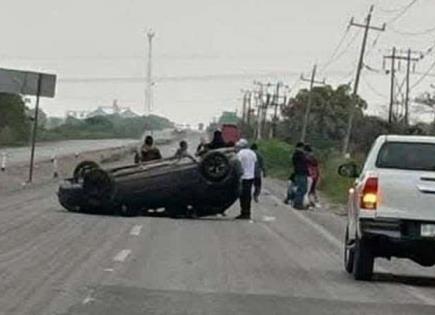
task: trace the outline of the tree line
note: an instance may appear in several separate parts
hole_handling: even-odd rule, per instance
[[[42,111],[39,112],[38,137],[38,141],[52,141],[72,139],[126,138],[140,138],[145,130],[159,130],[173,127],[173,123],[166,118],[155,115],[125,118],[118,115],[96,116],[81,120],[71,117],[66,118],[65,120],[53,119],[49,117]],[[28,143],[31,134],[32,120],[34,116],[34,111],[27,108],[23,99],[20,95],[0,93],[0,145],[16,145]]]

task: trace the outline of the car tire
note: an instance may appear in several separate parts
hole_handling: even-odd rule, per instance
[[[121,205],[118,210],[119,215],[125,217],[130,217],[137,216],[138,214],[138,212],[134,209],[131,207],[127,205]]]
[[[354,247],[350,247],[349,234],[348,228],[346,228],[345,238],[344,245],[344,267],[347,273],[351,274],[353,270],[354,258]]]
[[[353,262],[353,275],[355,280],[367,281],[371,280],[373,274],[374,262],[374,256],[370,247],[370,245],[367,239],[361,238],[363,239],[357,239],[355,245],[354,255]]]
[[[182,217],[186,217],[187,213],[187,207],[183,206],[176,206],[170,205],[172,206],[167,206],[165,209],[166,214],[168,217],[176,219]]]
[[[86,173],[90,171],[90,170],[99,169],[100,167],[96,162],[92,161],[83,161],[79,163],[74,170],[73,174],[73,178],[75,182],[78,182],[79,179],[83,179]]]
[[[221,152],[210,152],[205,155],[200,163],[200,171],[203,177],[207,180],[211,182],[219,182],[223,181],[227,178],[230,173],[231,169],[231,165],[229,159],[226,155]]]

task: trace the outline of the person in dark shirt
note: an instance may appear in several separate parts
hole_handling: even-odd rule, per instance
[[[152,136],[147,136],[145,139],[143,146],[141,147],[140,156],[140,161],[143,162],[147,162],[149,161],[162,159],[162,156],[159,149],[158,148],[154,146],[154,140]]]
[[[296,209],[304,210],[305,208],[304,201],[304,197],[307,192],[307,189],[309,172],[307,159],[304,150],[304,143],[300,142],[296,145],[295,151],[292,157],[292,159],[294,170],[294,184],[296,185],[296,189],[293,206]]]
[[[200,140],[200,142],[198,146],[197,147],[195,155],[198,156],[200,156],[206,149],[206,145],[207,143],[205,137],[201,137]]]
[[[255,153],[257,157],[257,162],[255,168],[254,187],[254,191],[253,198],[254,196],[254,201],[258,203],[259,201],[259,197],[261,192],[262,184],[262,177],[266,177],[266,171],[264,163],[264,159],[262,155],[258,150],[258,146],[255,142],[254,144],[252,144],[251,148]]]
[[[222,133],[220,130],[216,130],[214,133],[212,141],[205,146],[207,150],[212,150],[226,147],[226,144],[223,138]]]
[[[188,144],[185,140],[183,140],[179,142],[179,147],[173,157],[175,159],[176,159],[180,160],[184,158],[188,158],[194,161],[196,161],[194,157],[188,152]]]

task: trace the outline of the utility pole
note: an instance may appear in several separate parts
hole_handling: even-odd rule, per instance
[[[348,152],[350,140],[352,129],[353,120],[355,112],[357,105],[357,96],[361,72],[364,64],[364,58],[368,36],[369,30],[385,31],[386,26],[385,22],[382,27],[371,26],[371,20],[374,6],[372,5],[366,18],[366,23],[362,24],[354,23],[354,18],[351,19],[350,26],[364,28],[364,34],[360,54],[357,70],[355,82],[352,97],[352,102],[349,115],[347,130],[344,141],[343,150],[343,154],[347,154]]]
[[[317,68],[317,64],[314,64],[311,75],[311,79],[307,79],[302,76],[304,75],[301,75],[301,80],[303,81],[310,82],[310,86],[307,105],[305,109],[305,110],[302,129],[301,136],[301,142],[305,142],[306,138],[307,128],[309,122],[309,118],[312,104],[312,95],[314,84],[318,84],[323,85],[325,84],[325,80],[321,81],[317,81],[315,80]]]
[[[256,95],[256,100],[258,108],[257,119],[257,127],[256,138],[257,140],[261,140],[263,135],[263,131],[264,123],[266,118],[266,114],[267,108],[269,104],[270,99],[270,95],[266,89],[266,101],[264,101],[264,88],[265,86],[269,87],[271,84],[269,83],[265,84],[261,82],[255,81],[254,80],[254,85],[260,86],[257,94]]]
[[[404,120],[405,126],[408,126],[409,124],[409,103],[410,83],[410,74],[411,54],[411,49],[408,49],[407,56],[407,61],[406,80],[406,85],[405,104],[405,115]]]
[[[153,101],[153,95],[152,66],[152,42],[154,35],[155,37],[155,32],[151,29],[150,28],[147,32],[148,44],[148,55],[147,76],[146,82],[145,99],[145,113],[149,112],[149,115],[152,111]]]
[[[274,114],[272,120],[272,128],[271,132],[272,138],[276,137],[277,133],[278,115],[278,110],[279,106],[285,104],[286,102],[286,96],[285,91],[283,96],[280,95],[281,91],[281,87],[287,89],[290,87],[287,85],[285,85],[281,82],[278,82],[277,81],[275,94],[273,98],[274,112]],[[281,97],[283,100],[281,104],[280,102]]]
[[[243,90],[242,89],[243,94],[242,107],[242,120],[243,124],[245,123],[246,119],[246,112],[247,108],[246,110],[247,100],[247,92]]]
[[[247,102],[248,100],[248,106],[247,121],[247,125],[250,126],[251,124],[251,118],[252,110],[251,106],[252,96],[252,91],[248,90],[250,91],[247,91],[248,95]]]
[[[388,120],[389,124],[391,124],[393,120],[393,108],[395,101],[395,86],[394,88],[395,82],[395,74],[396,54],[396,47],[393,47],[391,56],[384,56],[384,58],[391,58],[391,62],[390,77],[391,75],[390,84],[390,100],[389,109]]]
[[[391,81],[389,119],[389,123],[392,123],[394,121],[402,121],[407,127],[409,123],[409,105],[410,83],[411,67],[411,63],[413,63],[415,69],[415,63],[421,59],[421,52],[413,51],[410,48],[405,51],[398,51],[394,46],[391,55],[384,56],[385,59],[391,59],[391,66],[392,76]],[[399,72],[400,70],[400,61],[406,61],[406,73],[405,80],[406,88],[404,100],[402,96],[402,104],[400,105],[394,100],[397,99],[394,87],[396,79],[396,63],[399,62],[398,67]],[[395,105],[404,107],[404,114],[401,118],[398,109],[395,115],[394,107]],[[414,53],[419,57],[412,57]]]

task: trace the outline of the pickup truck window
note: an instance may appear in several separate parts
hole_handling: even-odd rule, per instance
[[[376,164],[377,168],[390,168],[408,170],[431,171],[435,171],[435,144],[427,143],[418,143],[396,142],[386,142],[381,148],[379,152]]]

